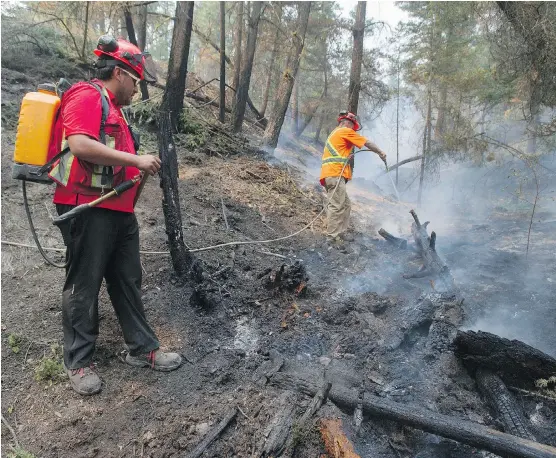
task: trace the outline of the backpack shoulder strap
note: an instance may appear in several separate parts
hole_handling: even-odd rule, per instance
[[[105,88],[98,85],[92,82],[87,82],[98,91],[101,98],[102,111],[101,118],[99,137],[100,141],[104,144],[106,144],[105,124],[108,117],[109,111],[108,93]],[[69,152],[70,152],[69,146],[68,146],[58,153],[44,165],[38,170],[35,173],[39,176],[48,171],[56,161]],[[58,116],[61,111],[59,108],[57,115]]]
[[[109,110],[108,94],[105,88],[100,86],[92,82],[88,83],[98,91],[101,98],[102,110],[99,138],[102,143],[106,144],[105,126],[107,118],[108,118]]]

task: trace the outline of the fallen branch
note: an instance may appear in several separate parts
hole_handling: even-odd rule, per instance
[[[225,222],[226,230],[230,230],[226,214],[225,204],[224,206],[223,198],[221,196],[221,203],[224,220]]]
[[[512,391],[512,392],[520,394],[524,396],[531,397],[538,399],[540,401],[553,403],[556,407],[556,398],[551,397],[534,392],[519,388],[518,387],[508,386],[508,390]]]
[[[290,259],[286,256],[275,253],[259,250],[254,250],[257,252],[263,254],[277,257],[283,259]]]
[[[211,444],[224,430],[232,420],[236,417],[237,413],[237,407],[234,407],[225,415],[218,425],[211,430],[207,434],[200,444],[188,455],[188,458],[199,458],[204,452]]]
[[[1,420],[10,432],[12,435],[17,448],[19,448],[19,443],[15,432],[11,426],[4,417],[5,416],[1,415]]]
[[[407,240],[405,239],[399,238],[392,235],[382,228],[377,232],[385,239],[385,240],[393,244],[397,247],[401,249],[406,249],[407,247]]]
[[[328,381],[324,381],[320,389],[314,397],[304,413],[297,422],[296,421],[294,427],[301,434],[308,429],[310,419],[314,416],[321,406],[325,403],[332,385],[332,383]],[[285,447],[284,458],[292,458],[296,445],[296,438],[294,435],[290,435]]]
[[[437,413],[420,407],[402,404],[365,393],[363,401],[363,411],[382,420],[386,419],[395,421],[418,429],[492,452],[505,457],[530,458],[556,458],[556,448],[507,434],[463,419]],[[307,395],[314,396],[320,388],[312,381],[278,372],[270,382],[285,389],[295,389]],[[329,397],[335,404],[351,409],[355,409],[359,401],[357,392],[335,384],[330,392]]]

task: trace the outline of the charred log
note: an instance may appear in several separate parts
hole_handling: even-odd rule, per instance
[[[262,449],[258,456],[262,458],[280,456],[284,449],[291,432],[296,404],[286,392],[280,399],[280,404],[279,408],[267,430],[269,433]]]
[[[473,372],[479,367],[487,368],[498,374],[508,384],[520,387],[533,386],[535,381],[541,378],[548,378],[556,373],[556,359],[518,340],[509,340],[487,332],[459,331],[455,340],[456,353],[463,361],[466,366]]]
[[[366,393],[363,400],[363,412],[384,419],[392,420],[428,432],[498,454],[505,457],[536,458],[556,458],[556,448],[518,437],[458,418],[436,413],[420,407],[397,403]],[[307,395],[314,396],[320,388],[317,384],[309,380],[278,372],[271,381],[274,385],[287,389],[295,389]],[[354,410],[359,402],[357,391],[346,388],[339,385],[333,385],[328,398],[338,405]]]
[[[423,261],[423,265],[419,271],[412,274],[405,274],[404,279],[430,277],[441,282],[448,291],[455,289],[455,283],[449,268],[440,257],[436,251],[436,233],[432,232],[430,238],[427,232],[427,226],[429,222],[421,224],[417,215],[413,209],[410,212],[414,219],[411,229],[415,241],[415,245]]]
[[[528,423],[523,414],[520,407],[506,387],[503,381],[496,375],[489,370],[480,368],[476,374],[476,380],[480,391],[494,412],[496,416],[502,423],[506,432],[513,435],[534,441],[536,439],[533,434],[529,431]]]
[[[401,249],[406,249],[407,247],[407,240],[405,239],[396,237],[389,233],[385,230],[382,227],[378,232],[385,240],[391,243],[397,247]]]

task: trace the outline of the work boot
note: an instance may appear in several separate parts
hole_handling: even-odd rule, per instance
[[[168,372],[176,369],[181,365],[182,361],[181,356],[176,353],[168,353],[157,350],[150,351],[152,352],[136,356],[127,355],[125,360],[127,364],[138,367],[150,367],[154,370]]]
[[[72,389],[81,395],[87,396],[101,392],[101,381],[100,379],[94,370],[94,366],[92,364],[89,366],[76,369],[66,369]]]
[[[346,245],[344,241],[341,236],[338,236],[334,237],[327,237],[327,243],[329,247],[329,250],[333,248],[335,248],[342,252],[346,252]]]
[[[353,235],[349,233],[344,233],[341,235],[341,239],[346,242],[353,242],[355,239]]]

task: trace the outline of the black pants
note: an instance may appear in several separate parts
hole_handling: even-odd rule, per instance
[[[123,332],[123,336],[131,355],[146,353],[159,347],[159,343],[153,331],[147,322],[141,298],[141,287],[142,275],[139,250],[139,228],[134,214],[97,208],[93,208],[60,227],[67,246],[67,257],[71,261],[66,270],[66,277],[62,296],[64,343],[64,361],[68,369],[77,369],[88,365],[92,359],[99,330],[98,309],[98,296],[103,278],[106,280],[107,290]],[[67,205],[57,205],[57,214],[63,214],[74,207]]]

